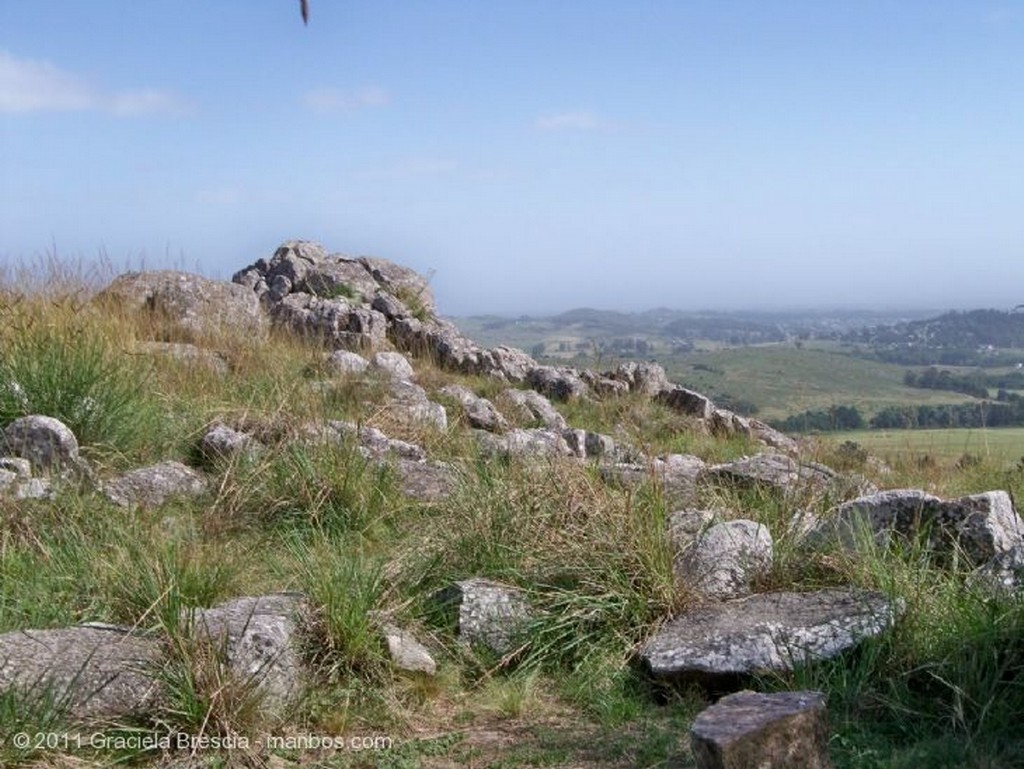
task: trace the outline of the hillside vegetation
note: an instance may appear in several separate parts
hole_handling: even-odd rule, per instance
[[[145,508],[119,506],[86,481],[61,483],[51,498],[20,500],[0,495],[0,633],[102,622],[167,633],[175,648],[162,677],[169,695],[146,718],[86,724],[86,733],[116,736],[186,734],[222,738],[318,734],[364,739],[367,750],[141,750],[109,738],[101,747],[15,743],[14,734],[78,734],[48,689],[0,692],[0,766],[87,766],[554,767],[692,767],[687,726],[715,694],[695,685],[669,686],[652,680],[637,663],[637,650],[667,619],[697,605],[698,597],[673,571],[673,551],[666,533],[673,503],[653,469],[632,488],[608,482],[595,460],[493,456],[482,449],[457,402],[440,388],[456,383],[500,404],[505,382],[443,369],[429,354],[414,358],[416,382],[451,413],[447,427],[417,422],[384,406],[390,384],[379,376],[331,373],[324,342],[275,327],[263,338],[222,329],[185,334],[169,318],[94,301],[94,285],[69,270],[29,285],[24,276],[8,275],[0,290],[0,429],[24,414],[52,415],[72,428],[92,473],[104,481],[143,465],[172,459],[199,469],[211,479],[204,493]],[[917,539],[855,552],[802,550],[791,527],[793,501],[770,491],[702,487],[692,506],[763,524],[777,543],[775,559],[756,591],[850,585],[880,592],[905,608],[896,628],[830,661],[743,682],[762,691],[817,688],[828,695],[836,767],[995,767],[1024,765],[1019,718],[1024,709],[1024,605],[1018,595],[971,588],[967,563],[940,561]],[[300,591],[311,602],[313,619],[303,632],[303,653],[313,684],[286,712],[270,715],[214,648],[192,645],[180,631],[182,611],[275,591]],[[756,350],[731,350],[680,371],[688,384],[740,391],[733,377],[754,378],[764,414],[874,395],[873,403],[899,402],[903,378],[828,351],[785,351],[771,364]],[[569,424],[641,449],[646,457],[683,452],[713,465],[765,450],[748,436],[715,437],[693,419],[631,392],[618,398],[576,399],[556,405]],[[1024,471],[983,455],[966,464],[943,454],[926,464],[894,452],[886,465],[843,445],[805,443],[800,457],[859,475],[883,488],[912,488],[951,498],[1000,488],[1024,500]],[[520,587],[538,611],[521,645],[505,655],[460,642],[433,598],[439,591],[472,576]],[[451,494],[428,502],[409,496],[395,464],[370,462],[352,437],[335,444],[302,442],[305,426],[341,419],[422,447],[431,459],[455,468]],[[390,622],[414,632],[439,663],[437,675],[401,671],[392,663],[381,631]],[[216,423],[258,438],[262,450],[213,458],[198,451],[199,439]],[[223,363],[147,353],[152,341],[193,343]],[[791,375],[802,366],[830,371],[831,391],[815,373],[794,394]],[[814,500],[811,511],[826,517],[835,499]],[[534,427],[533,419],[512,415],[512,426]]]

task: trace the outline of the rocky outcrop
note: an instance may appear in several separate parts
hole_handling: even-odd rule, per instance
[[[851,588],[822,590],[808,593],[773,592],[706,606],[684,613],[662,626],[641,651],[640,658],[655,677],[712,684],[730,683],[735,677],[757,673],[790,671],[797,667],[832,657],[855,646],[864,639],[882,633],[892,625],[901,610],[880,594]]]
[[[324,365],[328,372],[333,375],[352,376],[356,376],[365,372],[369,366],[369,362],[364,358],[356,353],[343,349],[332,352],[327,358]]]
[[[703,478],[706,483],[750,489],[754,488],[769,489],[787,498],[807,501],[828,496],[833,499],[850,497],[865,491],[875,491],[874,487],[861,479],[845,477],[828,467],[819,463],[799,461],[783,454],[765,453],[709,467]]]
[[[825,694],[814,691],[784,692],[765,694],[750,691],[742,691],[724,697],[698,715],[691,727],[691,749],[698,769],[831,769],[832,765],[828,755],[829,735]]]
[[[972,565],[979,566],[1024,544],[1024,524],[1018,515],[1008,494],[1003,491],[994,491],[948,500],[944,500],[919,490],[890,490],[855,499],[838,506],[822,519],[812,522],[805,540],[810,545],[821,545],[834,542],[847,549],[855,549],[863,536],[883,545],[896,535],[908,540],[924,536],[928,548],[938,553],[962,553]]]
[[[456,401],[461,405],[466,421],[471,428],[500,433],[508,429],[508,422],[490,400],[478,396],[465,386],[452,384],[441,388],[440,393]]]
[[[602,477],[607,481],[629,489],[635,489],[645,484],[651,484],[660,491],[668,505],[672,507],[690,507],[696,503],[698,481],[706,467],[705,463],[697,457],[690,455],[673,454],[660,457],[655,457],[644,463],[618,463],[602,466],[600,470]]]
[[[538,424],[548,429],[560,431],[568,427],[567,422],[546,397],[534,391],[510,388],[502,392],[499,397],[505,413],[520,421],[529,425]]]
[[[265,335],[268,325],[254,294],[241,286],[178,271],[155,271],[151,272],[130,272],[115,278],[96,298],[97,302],[116,305],[130,311],[150,313],[158,321],[153,327],[159,329],[163,323],[171,332],[185,341],[193,341],[198,338],[223,331],[236,333],[245,338],[259,338]]]

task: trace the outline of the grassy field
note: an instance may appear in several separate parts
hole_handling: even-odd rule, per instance
[[[655,480],[630,491],[605,482],[593,466],[568,459],[524,463],[483,456],[453,402],[448,429],[415,425],[383,408],[385,384],[358,378],[326,378],[323,347],[282,333],[264,341],[216,334],[196,340],[230,363],[225,374],[139,353],[139,343],[168,335],[159,317],[114,313],[83,299],[84,291],[22,296],[0,285],[0,381],[19,385],[0,389],[0,426],[27,412],[55,415],[72,427],[100,479],[162,459],[197,463],[196,440],[215,421],[256,434],[267,446],[258,456],[200,463],[212,480],[207,494],[145,510],[122,510],[85,486],[65,485],[53,500],[0,500],[0,632],[112,621],[159,632],[176,644],[162,676],[168,695],[141,721],[87,724],[87,733],[167,735],[389,735],[395,746],[386,753],[185,755],[20,748],[6,736],[72,729],[46,691],[0,691],[0,767],[53,767],[289,767],[426,769],[539,767],[693,767],[687,728],[711,695],[696,686],[656,688],[636,663],[636,651],[662,621],[693,606],[693,590],[676,577],[667,529],[672,505]],[[806,552],[793,541],[790,506],[775,496],[701,487],[696,506],[764,524],[776,542],[773,567],[756,588],[805,591],[838,584],[882,591],[907,607],[896,629],[828,663],[746,683],[761,690],[819,689],[828,692],[832,758],[837,769],[985,769],[1024,765],[1020,720],[1024,702],[1024,601],[965,588],[966,567],[951,568],[917,547]],[[310,692],[282,719],[261,709],[258,694],[217,655],[190,645],[180,625],[181,610],[279,589],[306,594],[316,617],[303,632]],[[684,451],[713,464],[758,450],[748,439],[718,440],[687,418],[638,395],[559,406],[573,426],[608,433],[654,454]],[[457,641],[451,616],[436,607],[436,592],[472,575],[512,584],[524,590],[537,611],[518,654],[503,656]],[[418,444],[458,472],[451,497],[428,504],[403,495],[393,472],[367,463],[352,445],[308,444],[305,425],[343,418]],[[822,443],[810,458],[862,474],[880,486],[923,488],[948,497],[1002,488],[1024,499],[1024,474],[988,457],[977,463],[918,463],[888,471]],[[408,629],[429,646],[440,667],[430,679],[394,669],[381,633],[384,621]],[[440,401],[439,388],[455,382],[500,401],[501,382],[444,372],[424,358],[415,361],[418,382]],[[801,370],[799,360],[753,351],[745,366],[768,381]],[[836,381],[855,376],[820,350],[803,357]],[[832,501],[822,498],[807,509],[826,516]],[[859,379],[841,397],[867,385]]]
[[[918,457],[926,455],[933,457],[957,458],[969,455],[989,460],[1011,464],[1024,460],[1024,428],[1002,428],[998,429],[876,430],[863,430],[828,434],[827,439],[837,444],[849,440],[860,444],[869,451],[887,459],[911,456]]]

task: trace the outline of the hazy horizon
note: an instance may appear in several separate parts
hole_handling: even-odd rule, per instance
[[[528,0],[511,4],[313,2],[309,27],[303,27],[295,0],[148,3],[54,0],[48,4],[4,3],[0,19],[0,265],[32,260],[54,248],[66,258],[88,260],[103,249],[113,261],[182,268],[224,279],[292,238],[316,240],[332,252],[385,257],[428,275],[443,315],[550,314],[585,305],[634,311],[661,306],[684,310],[789,307],[1010,308],[1024,301],[1024,5],[1002,2],[868,2],[845,6],[821,2]]]

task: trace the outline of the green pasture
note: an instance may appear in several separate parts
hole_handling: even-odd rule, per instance
[[[883,457],[913,456],[958,457],[969,455],[1011,463],[1015,463],[1024,457],[1024,427],[974,429],[888,430],[865,430],[834,433],[823,437],[838,444],[847,441],[853,441],[863,446],[871,452]]]

